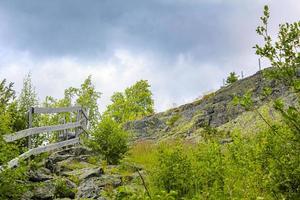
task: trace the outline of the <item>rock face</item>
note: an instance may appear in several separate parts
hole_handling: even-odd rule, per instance
[[[163,137],[167,134],[186,137],[194,133],[199,129],[207,126],[216,128],[236,118],[246,110],[240,106],[234,106],[232,101],[235,96],[242,96],[249,91],[252,93],[252,98],[255,106],[260,106],[273,99],[290,96],[289,90],[284,86],[272,81],[263,78],[262,72],[259,72],[254,75],[238,81],[228,86],[223,87],[216,92],[206,95],[200,99],[188,104],[183,105],[179,107],[171,109],[167,111],[149,116],[140,120],[130,122],[125,124],[125,128],[138,138],[148,138],[153,139]],[[263,98],[264,90],[266,88],[272,88],[272,94],[267,98]]]
[[[117,187],[122,185],[122,181],[120,176],[116,175],[111,176],[103,175],[104,176],[97,177],[93,177],[82,181],[78,188],[78,198],[90,198],[95,199],[99,197],[99,193],[106,187],[108,186]]]
[[[29,180],[32,182],[33,186],[32,190],[23,195],[23,200],[41,200],[64,199],[93,199],[104,200],[105,198],[101,196],[102,191],[107,187],[112,188],[117,188],[123,184],[122,180],[129,177],[123,177],[114,173],[110,173],[109,170],[113,169],[117,166],[108,166],[106,171],[98,164],[92,164],[88,162],[89,158],[93,154],[84,147],[78,146],[52,153],[46,160],[44,166],[35,170],[31,170],[29,173]]]
[[[51,176],[51,173],[49,169],[45,168],[41,168],[34,171],[32,170],[29,171],[29,181],[34,182],[42,182],[47,181],[53,179],[53,176]]]

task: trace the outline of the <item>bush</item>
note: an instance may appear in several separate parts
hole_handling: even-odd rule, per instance
[[[158,157],[158,162],[152,173],[152,177],[151,178],[153,182],[154,187],[159,191],[165,191],[169,193],[176,190],[178,197],[182,197],[190,193],[192,189],[193,173],[191,163],[191,161],[188,156],[184,149],[183,144],[177,143],[175,148],[170,146],[163,145],[159,148]]]
[[[74,198],[75,196],[75,189],[73,189],[69,184],[68,186],[67,180],[60,178],[55,181],[55,197],[58,198]]]
[[[238,77],[235,72],[230,72],[230,73],[226,80],[226,84],[230,85],[231,84],[237,81],[238,81]]]
[[[15,169],[7,169],[1,172],[0,173],[0,198],[1,200],[20,199],[23,194],[28,190],[28,186],[25,181],[27,180],[26,172],[27,170],[26,168],[22,166]]]
[[[121,126],[109,117],[106,117],[102,119],[102,120],[96,128],[92,134],[92,138],[90,142],[89,141],[89,146],[96,152],[103,156],[104,156],[105,160],[110,164],[117,164],[124,154],[128,149],[128,136],[127,132],[123,130]]]

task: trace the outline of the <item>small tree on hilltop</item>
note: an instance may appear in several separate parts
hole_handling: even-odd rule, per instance
[[[226,80],[226,84],[229,85],[237,81],[238,79],[238,77],[235,72],[230,72],[230,73]]]

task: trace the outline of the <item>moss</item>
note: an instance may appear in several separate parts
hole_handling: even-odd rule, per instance
[[[186,135],[190,135],[194,133],[196,129],[195,126],[197,119],[203,115],[203,111],[201,110],[197,110],[196,112],[195,110],[194,117],[193,115],[192,119],[187,119],[182,117],[176,124],[178,126],[173,127],[172,130],[165,136],[167,137],[171,135],[177,136],[180,137],[186,137]]]
[[[66,169],[73,170],[87,168],[91,168],[95,166],[95,165],[85,162],[81,162],[77,160],[65,160],[67,161],[63,161],[61,164],[61,166],[65,168]]]
[[[263,120],[258,114],[257,112],[253,111],[247,111],[238,116],[236,119],[232,120],[227,123],[222,125],[223,126],[218,127],[218,130],[231,131],[229,132],[236,131],[242,131],[245,135],[258,133],[257,132],[260,130],[266,128],[267,125]],[[281,120],[280,114],[273,108],[273,102],[269,102],[269,103],[262,106],[258,108],[258,112],[261,113],[264,118],[272,124],[275,122],[280,122]]]
[[[89,158],[88,156],[87,162],[93,165],[96,165],[101,164],[101,158],[100,160],[99,156],[90,156]]]
[[[78,186],[80,184],[80,180],[79,180],[78,176],[73,175],[69,175],[68,177],[69,179],[70,180]]]
[[[207,100],[215,96],[216,93],[214,92],[210,92],[212,93],[209,93],[205,95],[200,99],[202,100]]]
[[[173,127],[176,122],[181,118],[181,115],[178,113],[177,113],[173,115],[172,114],[171,118],[168,119],[166,123],[168,126]]]

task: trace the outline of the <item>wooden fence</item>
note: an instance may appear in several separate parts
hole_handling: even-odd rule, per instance
[[[3,137],[6,142],[13,142],[20,139],[28,137],[28,151],[20,155],[14,159],[8,162],[6,166],[2,167],[0,165],[0,171],[6,167],[11,168],[18,166],[20,160],[28,159],[31,156],[36,155],[58,149],[64,147],[80,143],[80,137],[79,139],[80,134],[84,132],[88,132],[87,129],[88,123],[88,119],[86,110],[79,106],[75,106],[71,107],[51,108],[31,107],[28,112],[28,129],[22,130],[12,134],[8,134]],[[76,122],[70,122],[66,123],[65,117],[63,124],[48,126],[36,127],[32,127],[32,120],[33,114],[53,114],[56,113],[76,113]],[[37,135],[43,133],[50,133],[55,131],[61,131],[63,136],[63,140],[55,143],[52,143],[34,148],[32,148],[32,136]],[[69,138],[70,132],[67,131],[71,129],[75,129],[74,138]]]

